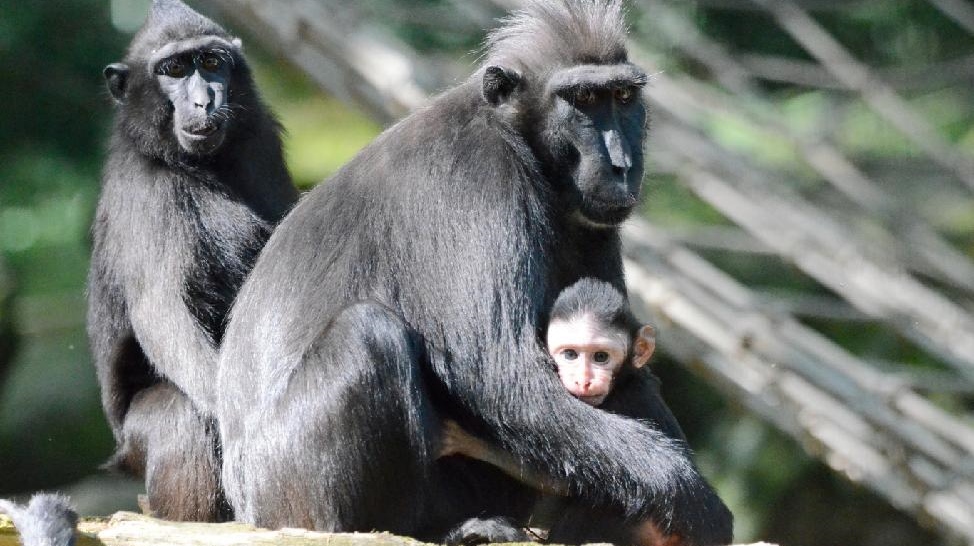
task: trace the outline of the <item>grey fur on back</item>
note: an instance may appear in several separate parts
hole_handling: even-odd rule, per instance
[[[12,519],[21,537],[21,543],[25,546],[73,546],[77,540],[75,530],[78,518],[67,496],[60,494],[38,493],[31,498],[27,506],[19,505],[9,501],[0,499],[0,513],[5,513]]]

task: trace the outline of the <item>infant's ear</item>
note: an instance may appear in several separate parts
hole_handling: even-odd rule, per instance
[[[653,327],[648,325],[644,325],[639,330],[633,343],[633,352],[632,364],[634,368],[640,368],[647,364],[655,349],[656,343],[655,331]]]

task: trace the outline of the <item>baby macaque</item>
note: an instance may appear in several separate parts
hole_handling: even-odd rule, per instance
[[[655,348],[655,332],[651,326],[639,324],[630,312],[625,296],[610,284],[586,277],[562,291],[556,300],[549,315],[547,334],[547,348],[554,361],[560,380],[569,393],[589,405],[600,406],[609,396],[618,379],[642,367],[647,363]],[[440,456],[459,454],[489,463],[515,478],[545,494],[563,495],[567,492],[565,486],[520,465],[511,455],[462,429],[456,422],[449,420],[444,423]]]
[[[592,406],[600,406],[609,395],[617,377],[642,367],[647,363],[655,348],[655,332],[651,326],[638,324],[630,312],[625,297],[609,283],[586,278],[565,289],[556,300],[550,313],[547,334],[548,351],[554,360],[561,382],[572,395]]]
[[[586,277],[562,291],[553,305],[549,315],[546,343],[561,382],[568,392],[583,402],[595,407],[601,406],[611,395],[614,388],[647,363],[655,349],[655,330],[650,326],[640,324],[631,313],[625,296],[609,283]],[[448,419],[444,423],[439,456],[462,455],[493,465],[510,476],[539,491],[543,495],[534,508],[532,518],[544,523],[561,509],[561,498],[568,494],[567,486],[544,473],[525,466],[502,448],[470,434],[454,421]],[[653,523],[647,520],[631,528],[631,543],[643,546],[674,546],[682,543],[678,536],[664,536]]]

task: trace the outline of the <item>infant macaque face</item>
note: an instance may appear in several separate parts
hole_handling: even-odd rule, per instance
[[[625,332],[607,325],[599,323],[588,316],[584,315],[570,320],[555,320],[550,323],[547,334],[547,343],[549,351],[555,361],[560,379],[566,389],[572,394],[584,402],[593,406],[600,406],[611,391],[613,380],[622,367],[629,352],[629,335]]]

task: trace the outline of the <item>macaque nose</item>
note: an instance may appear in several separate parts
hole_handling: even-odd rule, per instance
[[[190,99],[196,108],[209,110],[210,106],[213,101],[211,94],[211,90],[205,80],[198,74],[194,74],[188,83]]]
[[[631,151],[621,136],[621,131],[617,128],[613,128],[602,132],[603,141],[609,156],[614,173],[618,175],[624,174],[632,165]]]
[[[593,376],[587,366],[574,378],[574,383],[577,389],[582,393],[586,393],[591,389]]]

